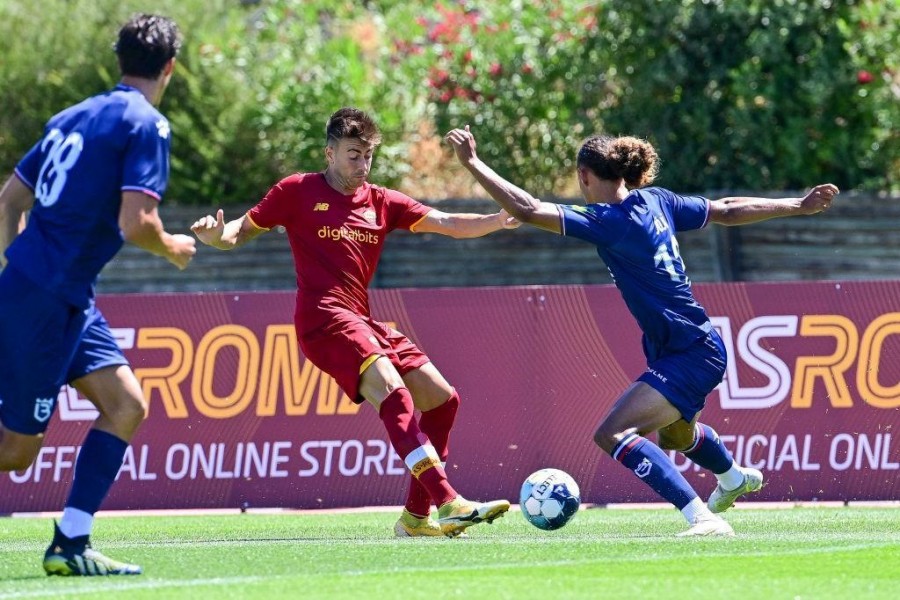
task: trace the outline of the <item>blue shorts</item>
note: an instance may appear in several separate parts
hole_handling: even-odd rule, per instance
[[[6,268],[0,274],[0,399],[0,422],[9,430],[26,435],[36,435],[44,432],[55,409],[60,389],[63,385],[104,367],[129,364],[116,342],[104,317],[93,303],[86,309],[80,309],[62,300],[11,268]]]
[[[637,379],[651,386],[663,395],[681,414],[689,424],[703,408],[707,397],[723,379],[726,368],[727,357],[723,341],[714,329],[694,342],[686,348],[668,353],[663,351],[657,359],[648,362],[648,370]]]

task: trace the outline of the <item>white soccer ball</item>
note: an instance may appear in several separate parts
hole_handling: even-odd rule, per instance
[[[529,476],[522,485],[520,496],[520,505],[522,513],[529,522],[540,529],[553,530],[563,527],[577,512],[580,505],[580,489],[572,477],[563,471],[556,469],[546,468],[538,471]]]

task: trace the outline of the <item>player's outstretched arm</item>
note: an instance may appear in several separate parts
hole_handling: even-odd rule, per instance
[[[202,243],[223,250],[230,250],[240,246],[268,230],[256,226],[245,214],[225,224],[223,210],[219,209],[214,217],[207,215],[197,220],[191,227],[192,231]]]
[[[541,228],[558,233],[561,231],[558,208],[554,204],[542,202],[530,194],[501,177],[477,157],[475,140],[467,125],[464,129],[455,129],[446,134],[445,139],[452,147],[459,161],[498,204],[518,221],[531,224]]]
[[[509,215],[505,210],[487,215],[468,213],[446,213],[433,209],[411,229],[417,233],[436,233],[460,239],[480,237],[502,229],[514,229],[520,226],[520,222]]]
[[[180,269],[185,269],[196,252],[194,239],[188,235],[167,233],[158,214],[158,200],[141,192],[123,192],[119,221],[119,225],[125,239],[129,242],[151,253],[164,258]]]
[[[832,184],[823,184],[813,187],[804,197],[796,198],[781,198],[777,199],[748,197],[730,197],[710,202],[710,213],[709,218],[712,222],[728,226],[749,224],[773,218],[800,215],[812,215],[827,210],[830,206],[835,196],[839,193],[839,189]]]
[[[0,192],[0,266],[5,266],[5,251],[22,229],[24,213],[32,207],[34,200],[34,194],[17,176],[13,175],[8,178]]]

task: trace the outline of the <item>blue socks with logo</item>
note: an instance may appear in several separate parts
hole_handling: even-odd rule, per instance
[[[623,438],[614,448],[612,452],[612,457],[634,472],[637,476],[661,496],[680,510],[684,509],[692,500],[698,498],[697,494],[669,458],[658,446],[647,439],[632,432]]]

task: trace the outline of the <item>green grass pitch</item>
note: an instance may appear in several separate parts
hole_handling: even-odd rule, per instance
[[[583,510],[565,529],[546,533],[528,525],[516,511],[492,524],[472,527],[469,539],[395,539],[391,536],[396,514],[383,512],[328,514],[246,514],[203,516],[110,517],[98,521],[93,541],[97,548],[113,557],[139,563],[146,569],[143,576],[112,578],[47,578],[39,565],[52,528],[50,519],[0,519],[0,600],[18,598],[125,598],[131,599],[208,598],[275,598],[478,599],[541,599],[653,597],[669,600],[708,598],[853,598],[900,598],[900,510],[892,508],[822,508],[771,510],[734,510],[726,515],[738,533],[734,539],[677,539],[672,536],[683,528],[682,518],[673,510]]]

